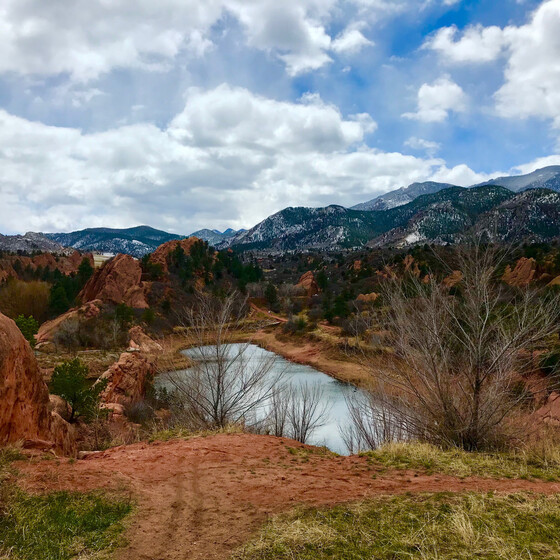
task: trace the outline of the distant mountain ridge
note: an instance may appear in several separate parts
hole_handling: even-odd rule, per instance
[[[413,183],[407,187],[403,187],[378,196],[366,202],[355,205],[350,209],[371,211],[388,209],[409,203],[420,195],[431,194],[456,186],[451,184],[429,181],[420,183]],[[524,190],[544,188],[560,192],[560,166],[548,166],[524,175],[501,177],[467,187],[472,188],[487,185],[498,185],[506,188],[514,192],[519,192]]]
[[[271,216],[244,233],[233,237],[229,242],[232,248],[240,250],[265,250],[282,251],[315,249],[338,250],[368,245],[374,247],[402,247],[422,243],[448,244],[461,242],[476,232],[486,234],[488,238],[496,241],[513,242],[529,241],[534,242],[549,241],[560,237],[560,194],[547,189],[538,189],[517,193],[498,185],[485,185],[471,188],[453,187],[417,197],[411,202],[388,209],[370,211],[347,209],[337,205],[324,208],[287,208]]]
[[[0,250],[4,251],[15,252],[22,251],[27,253],[38,252],[46,252],[60,254],[67,254],[69,251],[61,244],[43,234],[34,232],[28,232],[23,235],[4,235],[0,234]]]
[[[67,233],[47,233],[43,235],[62,245],[84,251],[92,251],[112,253],[126,253],[138,258],[153,251],[160,245],[168,241],[185,238],[182,236],[168,233],[145,225],[125,229],[103,228],[93,228]]]
[[[236,231],[231,228],[227,228],[223,233],[218,230],[202,229],[191,233],[189,237],[193,236],[208,242],[211,245],[215,245],[219,244],[239,233],[246,230],[240,230]]]
[[[432,194],[439,191],[457,186],[449,183],[442,183],[427,181],[429,182],[415,183],[408,186],[386,193],[366,202],[355,205],[351,209],[355,210],[372,211],[389,209],[406,204],[411,202],[419,196],[426,194]]]

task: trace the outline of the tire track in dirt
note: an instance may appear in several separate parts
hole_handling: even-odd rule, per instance
[[[88,490],[98,488],[117,489],[125,484],[137,499],[138,507],[126,534],[130,545],[115,555],[118,560],[220,560],[228,557],[232,550],[247,540],[270,515],[288,510],[298,504],[327,505],[358,500],[378,495],[402,493],[479,491],[556,493],[560,491],[560,484],[522,480],[469,478],[459,479],[444,475],[429,475],[407,471],[386,472],[370,464],[362,457],[336,457],[287,439],[245,434],[238,434],[124,446],[97,453],[82,461],[31,461],[14,463],[22,473],[21,485],[31,491],[47,491],[63,489]]]

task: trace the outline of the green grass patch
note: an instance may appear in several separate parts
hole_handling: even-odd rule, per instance
[[[406,495],[381,498],[353,505],[340,506],[330,509],[306,509],[272,519],[255,539],[233,554],[234,560],[320,560],[324,559],[351,560],[367,559],[376,560],[499,560],[560,559],[560,496],[545,497],[520,494],[501,496],[490,494],[468,493],[459,495],[439,494],[413,496]]]
[[[459,449],[445,450],[433,445],[413,442],[387,444],[374,451],[364,453],[369,459],[372,464],[380,464],[389,469],[400,469],[423,470],[429,474],[438,473],[461,477],[475,476],[493,478],[510,478],[539,479],[547,481],[560,481],[560,449],[556,448],[539,453],[527,451],[500,453],[467,452]]]
[[[206,437],[221,434],[235,434],[244,433],[243,426],[234,424],[222,428],[203,430],[190,430],[186,428],[178,427],[157,431],[151,434],[148,441],[150,442],[161,441],[168,441],[172,439],[191,439],[197,437]]]
[[[34,495],[24,492],[15,485],[13,478],[15,472],[10,463],[22,457],[17,449],[6,448],[0,451],[0,558],[12,560],[67,560],[76,558],[101,559],[122,542],[123,519],[133,509],[130,499],[119,496],[109,496],[98,492],[82,493],[59,492],[42,495]]]

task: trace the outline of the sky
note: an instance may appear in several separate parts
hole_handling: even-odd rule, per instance
[[[416,181],[434,180],[467,186],[501,175],[526,173],[547,165],[560,164],[560,0],[130,0],[0,0],[0,232],[7,234],[29,231],[60,232],[92,227],[128,227],[143,224],[185,235],[201,228],[248,228],[287,206],[353,205]]]

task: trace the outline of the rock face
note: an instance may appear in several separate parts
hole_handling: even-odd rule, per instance
[[[78,308],[74,308],[54,319],[46,322],[41,325],[38,332],[35,336],[38,350],[42,350],[42,346],[53,341],[56,334],[64,324],[73,321],[85,321],[94,317],[98,316],[101,311],[102,304],[102,300],[93,300]]]
[[[146,354],[139,352],[126,352],[120,355],[119,360],[108,369],[99,379],[99,381],[107,381],[107,385],[101,396],[102,400],[106,403],[116,403],[125,406],[133,404],[141,400],[145,394],[146,383],[149,378],[155,374],[155,366],[153,358]]]
[[[138,351],[146,353],[157,353],[162,351],[162,346],[147,335],[140,326],[134,326],[129,331],[129,336],[130,340],[129,345],[129,349],[133,351]]]
[[[141,279],[142,273],[140,263],[129,255],[119,254],[97,270],[84,287],[78,296],[86,303],[97,299],[105,302],[117,304],[123,303],[133,308],[142,309],[148,308]]]
[[[201,240],[196,237],[190,237],[185,239],[169,241],[159,246],[150,256],[150,261],[155,264],[160,264],[164,273],[168,274],[168,256],[179,246],[182,248],[186,255],[189,255],[194,244]]]
[[[298,282],[297,287],[305,291],[306,295],[310,297],[319,293],[319,287],[316,281],[312,271],[308,271],[301,276]]]
[[[359,294],[357,298],[356,298],[358,302],[365,303],[373,303],[379,298],[379,294],[374,292],[367,294]]]
[[[527,287],[535,278],[537,267],[536,261],[532,258],[528,259],[524,257],[517,261],[515,268],[512,270],[510,266],[507,266],[502,279],[507,284],[514,287]]]
[[[10,277],[18,278],[18,273],[14,267],[18,261],[22,271],[28,268],[34,271],[40,267],[43,269],[58,270],[65,275],[69,275],[78,271],[78,268],[84,258],[87,258],[92,266],[94,265],[92,254],[82,254],[77,251],[74,251],[67,255],[60,255],[56,257],[50,253],[42,253],[32,257],[13,255],[5,255],[0,260],[0,282],[5,280]]]
[[[537,419],[545,423],[552,425],[556,427],[560,426],[560,393],[552,392],[543,406],[536,410],[534,414]]]
[[[41,377],[35,357],[28,343],[12,320],[0,313],[0,445],[23,440],[29,446],[53,447],[59,452],[72,455],[76,450],[75,435],[73,427],[66,423],[59,414],[51,410],[48,389]]]

